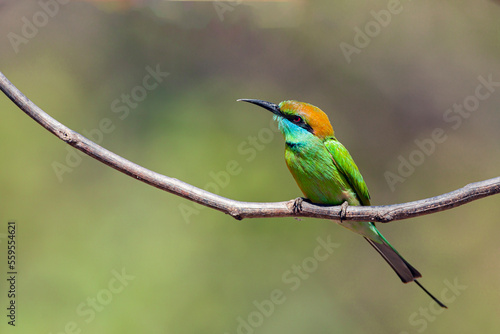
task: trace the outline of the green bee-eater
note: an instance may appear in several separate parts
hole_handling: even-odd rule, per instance
[[[332,127],[326,114],[318,108],[310,104],[296,101],[283,101],[278,105],[264,101],[252,99],[241,99],[237,101],[249,102],[264,108],[272,112],[285,139],[285,160],[287,166],[305,197],[313,203],[328,205],[340,205],[346,203],[350,205],[370,206],[370,197],[368,189],[359,170],[348,151],[336,138]],[[375,224],[371,222],[357,222],[343,221],[340,225],[363,236],[384,258],[404,283],[415,282],[434,300],[442,307],[446,307],[423,287],[415,278],[422,277],[420,273],[403,258],[389,243],[376,228]]]

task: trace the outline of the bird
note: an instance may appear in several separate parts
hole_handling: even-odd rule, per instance
[[[278,104],[256,99],[238,99],[237,101],[247,102],[258,106],[272,112],[285,141],[285,162],[294,179],[307,200],[315,204],[326,205],[342,205],[345,211],[346,206],[370,206],[370,195],[366,184],[359,170],[349,152],[337,139],[328,117],[320,108],[308,103],[291,100],[286,100]],[[378,230],[373,222],[340,221],[340,225],[364,237],[368,242],[383,258],[391,267],[399,277],[403,283],[415,282],[419,287],[441,307],[448,308],[427,290],[417,279],[422,277],[419,271],[406,261]]]

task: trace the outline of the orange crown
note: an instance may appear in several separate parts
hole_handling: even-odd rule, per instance
[[[289,101],[284,101],[279,104],[280,109],[283,113],[297,115],[301,117],[313,130],[314,135],[322,139],[333,136],[334,132],[327,115],[323,111],[317,107],[308,103],[300,102],[292,100],[287,100]]]

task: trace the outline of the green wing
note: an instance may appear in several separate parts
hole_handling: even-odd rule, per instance
[[[333,161],[339,171],[344,177],[357,195],[361,204],[366,206],[370,206],[370,197],[368,189],[359,170],[347,149],[335,138],[330,138],[325,140],[324,144],[331,155],[332,155]]]

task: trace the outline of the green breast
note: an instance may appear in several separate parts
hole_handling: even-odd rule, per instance
[[[333,205],[339,205],[346,201],[351,205],[359,205],[356,194],[334,164],[331,155],[321,141],[319,140],[310,140],[303,142],[286,142],[285,153],[285,157],[286,163],[290,171],[306,198],[315,203]]]

